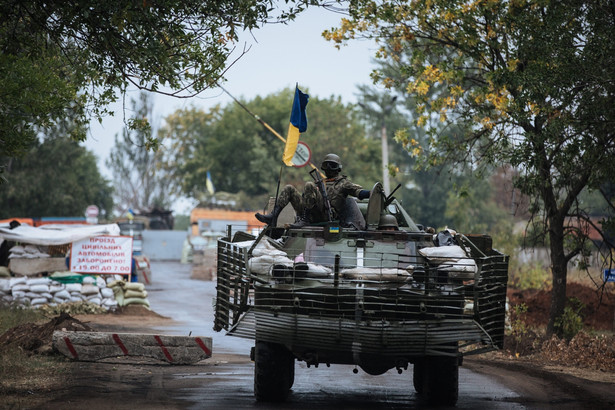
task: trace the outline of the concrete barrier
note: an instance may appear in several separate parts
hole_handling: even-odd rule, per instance
[[[212,351],[212,341],[211,337],[185,336],[172,336],[147,334],[71,331],[54,331],[53,336],[53,347],[66,356],[75,360],[86,361],[95,361],[106,358],[122,356],[136,356],[149,357],[175,364],[192,364],[211,357]]]

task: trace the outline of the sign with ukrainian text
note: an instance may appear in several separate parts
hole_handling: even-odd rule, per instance
[[[78,241],[72,243],[70,258],[70,270],[73,272],[91,274],[118,274],[127,275],[131,273],[132,251],[132,244],[133,238],[129,236],[97,236]]]

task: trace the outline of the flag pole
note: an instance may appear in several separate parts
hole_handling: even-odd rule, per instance
[[[268,124],[264,121],[257,115],[253,113],[244,105],[232,95],[223,87],[218,83],[215,84],[230,97],[243,109],[261,124],[265,128],[269,131],[275,136],[283,142],[286,143],[286,139],[282,136],[276,131]],[[310,159],[309,164],[312,169],[318,169]],[[281,177],[281,171],[280,173],[280,179]],[[278,189],[279,187],[279,181],[278,183]],[[277,193],[276,195],[276,201],[277,199]],[[296,86],[298,87],[298,82]]]

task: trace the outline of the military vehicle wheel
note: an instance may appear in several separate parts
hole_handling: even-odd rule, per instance
[[[458,398],[458,357],[444,356],[432,356],[425,358],[424,364],[424,376],[422,385],[424,398],[430,405],[435,405],[454,406]]]
[[[422,394],[424,389],[423,388],[424,383],[425,379],[425,364],[423,359],[418,359],[413,365],[413,383],[415,390],[418,394]]]
[[[267,342],[257,341],[255,347],[254,393],[257,401],[261,401],[280,402],[285,400],[294,381],[294,357],[283,345]]]

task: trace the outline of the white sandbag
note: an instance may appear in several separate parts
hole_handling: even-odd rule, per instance
[[[54,282],[50,285],[49,290],[51,293],[55,293],[66,289],[65,285],[55,282]]]
[[[103,298],[113,298],[114,296],[114,294],[113,289],[109,288],[105,287],[107,288],[102,288],[101,287],[100,292]]]
[[[87,300],[88,302],[93,303],[100,306],[102,298],[101,300],[101,298],[97,296],[98,297],[88,298]]]
[[[255,257],[258,257],[263,255],[280,256],[286,256],[287,253],[274,247],[268,240],[265,239],[260,241],[251,254]]]
[[[271,267],[275,264],[287,266],[292,267],[294,262],[287,257],[279,255],[263,255],[258,257],[254,257],[249,260],[249,265],[250,269],[253,273],[262,274],[266,274],[270,272]]]
[[[93,284],[97,281],[96,280],[94,277],[90,276],[84,276],[82,280],[82,284],[84,285],[89,284]]]
[[[0,298],[3,302],[7,302],[9,303],[13,301],[13,297],[11,296],[5,295]]]
[[[105,288],[107,286],[106,282],[102,277],[98,276],[97,278],[96,276],[96,283],[94,284],[100,288]]]
[[[31,286],[38,285],[45,285],[49,286],[51,283],[51,279],[50,279],[46,277],[41,277],[43,278],[31,278],[27,279],[26,283]]]
[[[40,297],[40,295],[41,294],[29,291],[27,292],[25,292],[25,297],[31,299]]]
[[[18,284],[12,287],[12,291],[15,292],[15,291],[28,292],[30,291],[30,287],[27,284],[23,283],[22,284]]]
[[[101,305],[108,308],[115,307],[119,304],[118,303],[116,300],[112,299],[103,299],[103,302],[102,300]]]
[[[51,300],[51,303],[55,303],[60,304],[66,303],[72,300],[68,299],[62,299],[55,297]]]
[[[39,248],[33,245],[26,245],[24,248],[25,253],[35,254],[39,253]]]
[[[348,269],[340,271],[341,275],[345,278],[359,280],[379,281],[402,282],[410,281],[412,279],[412,275],[407,270],[394,268],[359,267]]]
[[[71,302],[82,302],[83,300],[83,298],[78,296],[73,296],[68,300]]]
[[[14,299],[24,299],[25,297],[25,293],[27,292],[21,291],[12,291],[12,295]]]
[[[70,299],[71,297],[71,295],[69,291],[65,289],[59,291],[54,294],[54,298],[65,299]]]
[[[461,247],[457,245],[452,246],[430,247],[421,248],[418,251],[420,254],[428,258],[431,258],[444,260],[454,258],[454,259],[463,258],[467,257],[466,253]]]
[[[11,246],[10,251],[11,253],[20,254],[26,253],[24,247],[20,245],[17,245],[12,247]]]
[[[50,301],[46,298],[36,298],[31,300],[30,304],[33,306],[46,304]]]
[[[81,289],[81,293],[84,295],[98,294],[99,293],[99,289],[98,287],[91,284],[83,284]]]
[[[27,278],[25,277],[16,277],[10,279],[10,286],[11,288],[18,284],[26,284],[27,282]]]
[[[44,292],[42,293],[38,293],[39,297],[43,297],[49,299],[47,300],[51,300],[54,297],[53,294],[52,294],[48,292]]]
[[[82,285],[79,283],[69,283],[65,285],[66,290],[70,292],[81,292]]]
[[[10,281],[9,279],[0,279],[0,291],[10,291],[11,288]]]
[[[30,285],[30,291],[36,293],[38,293],[49,292],[50,288],[49,289],[49,285],[45,284],[37,284],[33,285]]]

